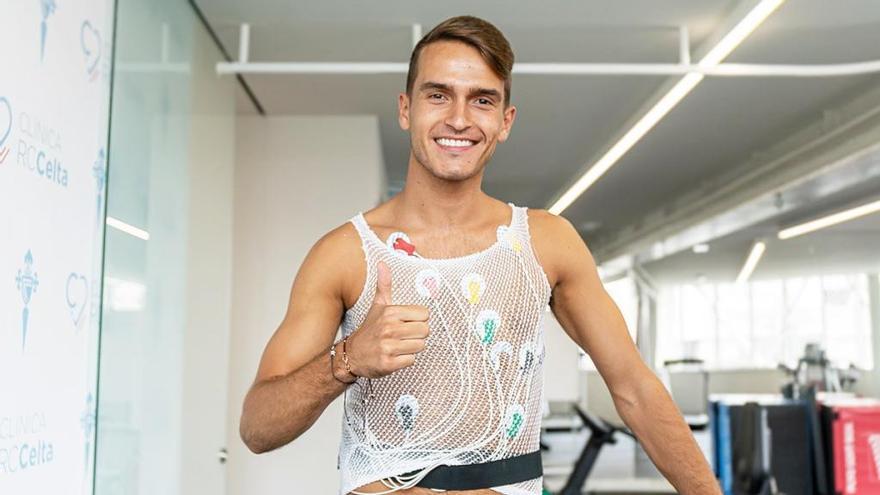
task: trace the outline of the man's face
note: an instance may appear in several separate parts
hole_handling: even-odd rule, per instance
[[[402,129],[410,131],[412,152],[416,160],[437,178],[453,181],[465,180],[481,172],[493,154],[497,142],[504,142],[508,137],[517,110],[512,106],[504,107],[504,83],[483,59],[477,50],[461,42],[442,41],[430,44],[422,50],[418,64],[418,72],[410,95],[404,94],[399,95],[399,122]]]

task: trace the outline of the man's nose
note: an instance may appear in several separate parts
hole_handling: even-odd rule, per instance
[[[450,110],[445,123],[455,131],[460,132],[468,129],[471,125],[469,110],[466,102],[460,101],[450,106]]]

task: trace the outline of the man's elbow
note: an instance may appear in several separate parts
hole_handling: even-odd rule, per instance
[[[263,454],[274,450],[294,441],[308,429],[309,425],[294,425],[293,429],[285,432],[280,436],[272,436],[268,431],[261,431],[257,428],[252,426],[253,421],[249,419],[243,413],[240,423],[239,434],[242,441],[253,454]]]
[[[264,440],[259,437],[253,429],[248,427],[248,422],[243,414],[240,423],[239,434],[242,441],[251,452],[255,454],[261,454],[272,450]]]
[[[640,401],[639,395],[633,391],[635,389],[628,389],[624,390],[617,390],[612,393],[612,397],[615,408],[620,417],[626,422],[627,418],[631,412],[638,409]]]
[[[665,388],[662,383],[652,372],[644,373],[642,377],[630,379],[626,382],[616,386],[612,392],[613,401],[620,416],[624,419],[632,413],[637,411],[647,403],[652,401],[657,395],[665,392]]]
[[[239,426],[239,435],[242,441],[249,450],[255,454],[262,454],[271,451],[278,447],[272,443],[270,438],[264,429],[259,428],[260,421],[254,417],[254,411],[250,410],[247,398],[246,398],[240,419]]]

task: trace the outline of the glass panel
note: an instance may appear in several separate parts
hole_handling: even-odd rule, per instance
[[[197,252],[201,229],[227,228],[229,214],[206,207],[203,198],[214,193],[226,204],[232,203],[231,188],[216,177],[232,177],[235,78],[217,78],[213,68],[220,55],[188,3],[169,0],[118,0],[117,43],[110,144],[108,216],[144,232],[108,228],[106,247],[106,285],[99,386],[96,495],[174,494],[192,492],[223,493],[212,487],[223,481],[204,478],[203,490],[187,490],[187,479],[201,474],[193,460],[187,457],[187,443],[194,434],[188,423],[197,413],[186,404],[193,393],[187,384],[194,380],[182,356],[192,359],[197,353],[187,352],[186,344],[198,327],[191,322],[193,303],[188,285],[201,261],[212,263],[215,252]],[[213,452],[200,456],[221,477]],[[202,422],[225,421],[225,414],[216,413]],[[213,153],[226,159],[205,159]],[[212,450],[222,446],[212,440]]]
[[[820,277],[796,277],[785,281],[785,312],[783,318],[783,335],[784,347],[782,360],[790,367],[795,367],[802,354],[806,344],[812,342],[822,342],[824,338],[824,330],[822,304],[822,282]]]
[[[826,347],[828,358],[840,365],[845,365],[862,362],[870,356],[870,345],[862,346],[857,345],[860,338],[864,338],[866,333],[865,328],[869,328],[869,311],[867,284],[867,276],[841,276],[826,277],[823,284],[824,306],[826,333]]]
[[[631,337],[635,342],[636,338],[638,317],[638,297],[634,281],[628,277],[620,278],[604,285],[605,290],[618,307],[624,319]],[[596,368],[590,357],[580,350],[579,368],[585,370],[595,370]]]
[[[749,300],[750,295],[748,285],[732,284],[722,284],[717,287],[718,307],[718,357],[717,366],[724,368],[735,367],[749,361],[752,347],[751,324],[751,316]]]

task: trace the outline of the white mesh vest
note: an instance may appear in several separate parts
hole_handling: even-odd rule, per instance
[[[342,325],[343,336],[351,334],[362,324],[374,298],[377,281],[377,262],[382,260],[392,269],[392,304],[417,304],[429,307],[429,335],[424,352],[417,354],[414,365],[378,379],[359,378],[345,393],[339,463],[341,478],[340,493],[345,494],[373,481],[385,480],[385,493],[413,485],[436,465],[476,464],[538,451],[542,407],[544,346],[542,321],[552,290],[531,248],[526,208],[509,203],[512,213],[511,224],[498,226],[496,243],[481,251],[457,258],[430,259],[406,253],[392,247],[394,238],[406,234],[394,233],[385,241],[369,228],[361,212],[351,219],[359,234],[366,259],[367,273],[363,290],[355,304],[346,311]],[[491,488],[506,495],[541,494],[541,478]],[[416,472],[403,479],[399,475]]]

